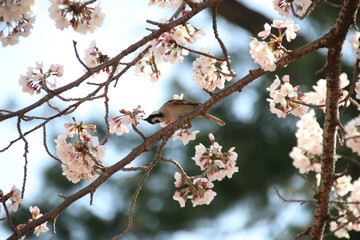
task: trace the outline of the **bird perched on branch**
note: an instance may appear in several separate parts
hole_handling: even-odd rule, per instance
[[[145,119],[144,120],[152,124],[154,124],[167,121],[174,121],[176,120],[183,115],[187,113],[192,111],[202,104],[195,101],[179,99],[173,99],[175,100],[170,100],[165,103],[159,110],[155,111],[152,113]],[[225,124],[222,120],[208,113],[205,113],[198,116],[199,117],[205,118],[214,122],[220,125],[220,126],[224,126]]]

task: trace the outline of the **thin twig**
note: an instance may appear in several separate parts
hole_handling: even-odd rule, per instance
[[[131,124],[132,127],[135,132],[144,140],[146,140],[146,136],[133,124]]]
[[[77,45],[77,42],[75,41],[73,41],[73,45],[75,53],[75,55],[77,59],[84,68],[85,68],[88,72],[90,68],[83,62],[79,56],[76,45]]]
[[[129,210],[128,224],[126,229],[120,234],[113,237],[112,240],[118,239],[124,236],[131,230],[133,221],[133,210],[137,200],[139,194],[151,171],[155,166],[158,162],[161,157],[161,154],[169,138],[163,140],[161,144],[159,146],[151,164],[146,168],[144,175],[139,184],[134,194]]]
[[[43,128],[43,144],[45,148],[46,151],[50,157],[54,159],[60,163],[62,163],[62,161],[51,153],[49,149],[47,144],[47,140],[46,125],[44,125]]]
[[[347,95],[344,100],[345,103],[343,108],[341,109],[340,116],[344,114],[345,110],[346,110],[348,101],[350,101],[350,98],[356,87],[356,83],[358,79],[357,80],[359,73],[359,69],[360,59],[357,58],[356,61],[355,66],[353,71],[353,75],[350,87]],[[360,50],[359,48],[358,51]],[[360,46],[359,47],[360,49]]]
[[[24,197],[25,190],[27,178],[27,169],[28,161],[27,157],[28,151],[28,142],[24,136],[21,129],[21,118],[19,115],[17,123],[17,129],[19,134],[19,138],[24,142],[24,155],[23,153],[24,161],[24,169],[23,180],[21,196],[22,200]]]
[[[13,224],[11,217],[11,216],[7,207],[5,203],[6,202],[2,202],[3,207],[5,211],[8,224],[10,228],[14,233],[15,234],[17,235],[17,231],[18,232],[16,228]]]
[[[161,156],[161,160],[167,162],[169,162],[173,164],[177,167],[181,174],[183,178],[187,179],[187,182],[193,192],[195,192],[196,191],[194,185],[193,185],[191,180],[192,178],[188,176],[180,164],[176,161],[174,159],[166,158],[163,156]]]
[[[224,57],[227,64],[227,67],[230,74],[230,76],[235,77],[236,75],[236,73],[232,70],[228,52],[225,45],[219,35],[217,27],[217,11],[218,5],[212,8],[212,24],[214,35],[220,46],[223,52]]]

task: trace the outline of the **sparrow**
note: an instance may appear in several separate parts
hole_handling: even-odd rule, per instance
[[[155,111],[152,113],[145,119],[144,120],[152,124],[154,124],[167,121],[174,121],[176,120],[187,113],[192,111],[202,104],[192,100],[174,99],[175,100],[170,100],[166,102],[163,106],[161,106],[159,110]],[[225,124],[222,120],[208,113],[204,113],[204,114],[197,116],[200,117],[205,118],[214,122],[220,125],[220,126],[224,126]]]

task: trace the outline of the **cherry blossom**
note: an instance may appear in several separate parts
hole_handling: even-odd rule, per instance
[[[236,161],[238,156],[236,152],[234,152],[234,148],[231,148],[228,152],[222,153],[222,147],[216,142],[212,134],[208,134],[212,144],[208,149],[204,145],[200,144],[195,147],[196,151],[195,156],[192,158],[195,162],[206,175],[208,179],[212,181],[216,180],[220,181],[226,177],[231,178],[234,173],[239,171],[237,166],[236,168]]]
[[[223,89],[226,81],[231,81],[232,79],[228,70],[226,62],[220,61],[216,61],[218,60],[202,55],[196,59],[193,63],[192,73],[194,74],[192,79],[196,81],[200,87],[207,90],[211,92],[215,90],[216,88]],[[203,48],[201,51],[210,55],[210,49]],[[220,68],[216,66],[218,64]]]
[[[334,232],[334,236],[338,238],[345,238],[350,239],[350,237],[348,233],[348,224],[345,224],[345,227],[343,222],[347,220],[342,220],[345,218],[341,218],[337,221],[339,222],[333,221],[331,221],[330,224],[330,231],[332,231]]]
[[[144,111],[140,109],[140,105],[139,107],[133,109],[132,111],[129,111],[122,109],[118,111],[122,114],[120,115],[112,118],[110,122],[109,123],[109,130],[111,134],[115,133],[117,136],[121,136],[125,133],[129,133],[129,132],[128,128],[123,125],[133,124],[131,125],[137,126],[144,115]]]
[[[250,47],[250,54],[253,59],[255,63],[259,64],[264,71],[275,71],[276,67],[276,62],[281,58],[287,54],[287,50],[282,44],[283,37],[286,37],[287,41],[289,42],[295,38],[296,34],[295,32],[299,30],[300,26],[294,23],[293,19],[287,19],[285,20],[273,20],[273,22],[270,26],[267,22],[264,26],[264,31],[261,31],[258,35],[258,37],[262,38],[262,42],[255,38],[253,38],[249,45]],[[278,29],[278,35],[272,34],[272,28]],[[269,41],[265,41],[268,37]]]
[[[292,10],[291,9],[291,4],[294,7],[296,14],[301,15],[299,16],[303,15],[311,4],[311,1],[309,0],[273,0],[273,5],[274,9],[278,12],[280,16],[288,17],[290,14]]]
[[[193,186],[197,189],[193,193],[191,200],[193,204],[193,208],[194,207],[198,205],[205,205],[203,204],[209,205],[217,194],[212,190],[210,189],[214,187],[214,184],[206,178],[195,178],[193,182]]]
[[[360,81],[358,80],[355,85],[356,98],[359,99],[360,99]],[[359,108],[358,110],[360,110]],[[359,76],[358,77],[359,79]]]
[[[325,105],[326,93],[327,92],[326,81],[325,79],[319,79],[316,84],[316,85],[313,86],[314,91],[308,92],[307,94],[308,98],[308,102],[315,105]],[[344,88],[349,85],[349,80],[346,73],[342,73],[339,78],[340,82],[341,94],[340,101],[344,99],[348,94],[348,93]],[[340,106],[345,104],[343,103],[338,103],[340,104]],[[326,108],[322,107],[324,111],[325,109]]]
[[[352,186],[352,190],[349,197],[347,199],[348,202],[360,202],[360,178],[359,178],[353,182]],[[353,216],[359,218],[360,216],[360,204],[351,204],[350,203],[349,208],[352,212]],[[357,231],[360,231],[360,228],[358,228]]]
[[[209,205],[216,195],[215,191],[211,190],[214,186],[214,184],[206,178],[195,178],[192,182],[190,186],[187,181],[183,179],[180,173],[176,172],[175,177],[176,181],[174,183],[176,187],[180,187],[188,185],[174,192],[173,199],[178,201],[181,207],[185,207],[185,203],[190,198],[194,208],[196,205],[205,205],[203,204]]]
[[[168,32],[163,33],[158,39],[154,39],[151,43],[151,51],[153,55],[158,63],[163,62],[171,62],[169,63],[181,62],[184,60],[183,56],[188,55],[188,50],[182,48],[194,43],[198,40],[197,39],[205,34],[202,30],[195,27],[188,23],[184,25],[180,25],[173,28]]]
[[[355,31],[354,35],[349,41],[349,42],[351,46],[352,51],[357,55],[357,58],[359,58],[359,43],[360,33],[359,31]]]
[[[310,171],[320,172],[321,165],[319,161],[319,158],[322,153],[322,139],[323,131],[319,124],[316,120],[315,113],[312,109],[310,111],[302,116],[296,125],[298,129],[295,134],[297,138],[297,146],[292,149],[290,156],[293,160],[293,165],[298,169],[301,174],[306,173]]]
[[[360,123],[360,116],[357,117],[349,121],[345,126],[345,136],[346,146],[350,148],[351,150],[359,155],[360,155],[360,133],[359,129]]]
[[[195,140],[196,136],[196,134],[200,132],[199,130],[196,130],[190,133],[189,131],[185,129],[180,129],[182,130],[177,130],[173,135],[173,141],[180,140],[182,141],[184,145],[186,145],[190,142],[189,141]]]
[[[150,6],[157,5],[161,8],[177,8],[181,5],[183,1],[181,0],[150,0],[148,5]]]
[[[150,6],[157,5],[161,8],[178,8],[183,2],[183,0],[150,0],[148,5]],[[199,3],[203,1],[204,0],[192,0],[192,2]]]
[[[88,47],[85,51],[85,61],[88,67],[95,67],[105,62],[111,58],[107,55],[103,54],[96,45],[96,42],[94,41],[93,40],[90,44],[89,49]]]
[[[33,11],[33,7],[37,1],[33,0],[24,0],[20,1],[16,0],[10,0],[6,1],[0,1],[0,23],[4,22],[4,26],[0,32],[0,40],[3,47],[16,44],[19,42],[19,37],[26,37],[30,34],[30,30],[33,28],[33,24],[35,20],[35,17],[31,15]]]
[[[348,192],[352,191],[353,187],[351,183],[351,176],[341,176],[334,181],[333,185],[333,189],[338,196],[345,196]]]
[[[51,4],[49,8],[49,15],[56,23],[56,27],[61,30],[63,30],[70,26],[77,32],[84,34],[88,32],[92,33],[96,28],[101,26],[103,22],[105,15],[101,11],[101,7],[98,5],[94,7],[89,7],[89,2],[80,0],[69,1],[55,0],[50,0]]]
[[[142,52],[146,47],[150,47],[150,50],[145,54],[141,60],[136,63],[135,68],[135,73],[140,76],[145,76],[149,77],[153,81],[157,81],[164,75],[157,66],[161,63],[169,63],[182,62],[184,58],[183,56],[188,55],[189,51],[184,48],[191,44],[195,43],[197,39],[205,34],[202,30],[195,27],[188,23],[184,25],[180,25],[175,27],[168,32],[163,33],[158,39],[151,41],[149,45],[138,51],[138,54]],[[161,23],[166,23],[166,20],[160,20]]]
[[[18,82],[21,87],[22,85],[22,91],[28,93],[32,95],[35,93],[39,94],[43,88],[56,88],[56,77],[62,77],[64,70],[63,65],[57,64],[51,64],[50,68],[46,72],[44,69],[42,63],[37,62],[35,67],[29,67],[26,75],[20,75]]]
[[[266,42],[260,41],[258,41],[255,37],[250,43],[250,54],[251,56],[254,60],[254,62],[260,65],[263,70],[268,71],[275,71],[276,67],[276,60],[277,60],[268,44]]]
[[[15,212],[17,212],[20,206],[23,202],[23,200],[21,196],[22,194],[21,190],[20,190],[14,186],[12,186],[11,190],[8,194],[4,195],[9,198],[7,199],[10,200],[10,204],[9,202],[7,205],[8,210],[12,210]],[[1,211],[1,207],[0,209]]]
[[[65,125],[66,129],[65,134],[61,134],[54,140],[56,144],[56,152],[62,163],[63,174],[67,177],[70,182],[77,183],[82,179],[86,179],[89,181],[93,181],[99,176],[97,172],[99,172],[101,166],[99,161],[102,159],[105,153],[105,145],[99,145],[99,141],[97,137],[91,136],[90,130],[95,131],[93,125],[85,125],[76,122],[74,123]]]
[[[305,104],[307,100],[307,95],[300,92],[298,92],[299,87],[297,86],[293,87],[290,83],[290,76],[286,75],[282,77],[283,84],[277,75],[270,87],[266,89],[270,94],[270,98],[267,99],[270,107],[270,111],[275,114],[280,118],[285,118],[289,112],[290,113],[295,116],[301,116],[308,112],[308,108]]]
[[[43,216],[44,215],[40,213],[40,209],[36,206],[31,206],[30,205],[29,210],[32,216],[31,217],[28,221],[30,222],[39,218]],[[35,226],[34,233],[37,236],[35,237],[39,237],[41,233],[48,232],[49,230],[50,229],[46,226],[47,224],[47,222],[45,222],[40,225],[36,227]],[[19,230],[26,226],[26,224],[19,224],[17,227],[18,231]],[[24,239],[23,237],[22,239]]]

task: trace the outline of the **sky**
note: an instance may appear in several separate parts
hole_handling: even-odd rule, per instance
[[[171,11],[166,12],[155,7],[147,7],[148,1],[144,0],[136,1],[102,1],[101,6],[106,15],[103,26],[93,34],[81,35],[70,30],[60,31],[55,28],[54,21],[48,17],[49,1],[41,1],[33,8],[36,19],[33,30],[29,37],[20,39],[20,43],[14,46],[0,47],[0,83],[1,109],[8,108],[15,110],[20,109],[44,95],[30,95],[22,92],[18,82],[19,74],[25,74],[29,66],[34,66],[37,61],[42,62],[46,68],[53,63],[64,64],[64,76],[57,81],[59,86],[67,84],[82,75],[84,71],[75,57],[72,41],[77,41],[80,56],[84,56],[84,50],[89,46],[91,41],[96,40],[98,46],[102,51],[110,56],[114,56],[135,41],[139,40],[144,34],[148,34],[146,20],[151,19],[156,21],[162,18],[170,16]],[[159,107],[164,98],[168,98],[175,94],[166,92],[166,81],[175,74],[178,76],[180,71],[184,78],[191,78],[190,72],[184,73],[169,65],[164,65],[164,69],[169,69],[169,76],[164,78],[158,83],[154,83],[146,79],[129,74],[120,80],[117,88],[111,90],[111,104],[113,113],[122,108],[128,109],[135,108],[139,103],[148,114]],[[0,159],[3,171],[0,175],[0,188],[7,193],[13,185],[21,187],[23,179],[23,142],[17,142],[7,151],[0,153]],[[40,171],[50,164],[43,161],[49,159],[43,151],[34,150],[42,140],[41,134],[30,134],[28,140],[30,145],[26,201],[33,201],[41,190],[39,186],[43,185],[39,176]],[[228,236],[219,236],[219,239],[240,239],[245,235],[249,239],[266,239],[268,232],[260,225],[249,232],[244,232],[236,226],[227,225]],[[17,132],[13,120],[8,120],[0,123],[0,127],[5,137],[0,138],[0,149],[6,147],[10,139],[17,138]],[[270,17],[277,17],[271,6],[272,1],[254,0],[245,2],[257,10],[265,13]],[[100,107],[100,103],[80,107],[76,115],[79,118],[97,115],[96,109]],[[194,232],[186,231],[178,231],[173,239],[177,240],[188,239],[194,239],[201,240],[199,232],[204,232],[204,229],[200,228]],[[61,133],[63,123],[71,121],[70,117],[51,125]],[[197,17],[200,27],[211,29],[204,20],[205,16],[201,14]],[[234,217],[230,212],[223,214],[218,220],[219,224]],[[242,116],[247,116],[251,108],[250,104],[248,108],[244,107]],[[231,212],[247,214],[245,209],[235,209]],[[0,240],[8,236],[0,227]],[[237,101],[243,101],[246,96],[246,91]],[[190,82],[188,88],[196,87],[195,82]],[[30,127],[32,125],[25,125],[25,129]],[[289,212],[296,211],[291,207]],[[233,231],[238,235],[234,238]],[[126,89],[136,89],[130,92]],[[224,38],[229,37],[226,32]],[[211,44],[213,40],[206,41]],[[248,96],[254,95],[249,92]],[[53,139],[48,139],[49,143]]]

